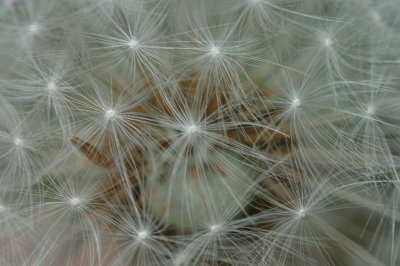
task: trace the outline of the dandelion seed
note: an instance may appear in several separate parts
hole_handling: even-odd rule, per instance
[[[98,59],[99,65],[98,67],[105,68],[107,71],[131,78],[138,74],[144,74],[148,78],[152,80],[158,81],[164,76],[161,68],[167,66],[169,50],[165,45],[160,27],[162,25],[163,17],[143,9],[145,5],[139,3],[134,5],[138,9],[126,8],[117,8],[116,15],[107,16],[106,20],[110,25],[107,30],[96,33],[90,31],[85,32],[90,44],[89,49],[93,56]]]

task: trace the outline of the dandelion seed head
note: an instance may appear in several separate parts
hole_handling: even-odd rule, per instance
[[[15,236],[0,232],[0,243],[8,243],[0,253],[0,260],[20,265],[29,263],[49,265],[57,258],[67,258],[69,264],[106,262],[110,264],[155,265],[229,264],[238,265],[311,264],[365,260],[359,264],[398,265],[395,237],[386,225],[400,220],[396,207],[400,197],[397,184],[399,164],[397,101],[396,43],[400,40],[395,0],[381,0],[387,4],[365,2],[353,9],[356,0],[340,4],[327,1],[264,0],[212,1],[181,1],[69,0],[64,11],[61,1],[35,0],[2,0],[1,43],[6,58],[16,58],[1,78],[0,168],[2,196],[8,200],[0,203],[0,214],[8,227],[10,213],[13,220],[36,230],[32,235],[36,240],[21,252],[13,247],[28,230],[16,224]],[[356,231],[346,236],[346,220]],[[76,154],[75,150],[86,156],[86,161]],[[69,138],[74,147],[64,145]],[[379,222],[380,208],[385,217]],[[365,223],[372,212],[374,217]]]

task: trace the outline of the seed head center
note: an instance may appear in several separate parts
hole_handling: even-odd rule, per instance
[[[81,200],[80,198],[76,197],[75,197],[71,199],[70,200],[69,202],[71,206],[76,207],[80,205],[82,201]]]
[[[300,99],[297,98],[293,100],[292,103],[293,107],[295,107],[296,108],[301,106],[301,102]]]
[[[114,109],[110,109],[106,111],[105,114],[106,118],[109,119],[114,118],[116,115],[117,114],[115,110]]]
[[[146,239],[149,235],[150,234],[146,231],[145,230],[138,232],[138,235],[137,236],[140,241],[142,241]]]
[[[213,225],[210,227],[210,231],[213,233],[217,233],[221,230],[221,226],[219,225]]]
[[[298,218],[300,218],[301,219],[306,217],[306,211],[304,209],[300,209],[298,212]]]
[[[139,44],[137,40],[135,39],[131,39],[127,44],[130,48],[134,49],[138,48]]]
[[[40,30],[40,26],[36,23],[32,23],[32,24],[28,26],[28,31],[33,34],[38,32]]]
[[[333,43],[333,41],[328,37],[327,36],[324,40],[324,44],[326,47],[330,47]]]
[[[214,46],[213,45],[210,49],[210,51],[209,51],[212,56],[215,57],[220,55],[220,49],[218,47]]]
[[[192,125],[188,125],[190,126],[185,127],[185,132],[188,134],[193,134],[199,132],[200,130],[199,126],[198,126],[194,124]]]
[[[21,146],[23,144],[23,140],[21,138],[17,137],[15,138],[14,139],[14,145],[17,146]]]
[[[57,88],[56,84],[53,82],[49,82],[47,86],[47,89],[50,91],[55,91]]]

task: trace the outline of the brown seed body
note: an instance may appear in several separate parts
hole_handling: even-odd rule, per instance
[[[88,142],[79,138],[80,137],[73,136],[70,140],[73,145],[86,157],[93,163],[98,166],[107,168],[109,165],[109,163],[105,155],[101,152],[98,149]]]

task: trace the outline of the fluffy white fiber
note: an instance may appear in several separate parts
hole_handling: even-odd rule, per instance
[[[400,4],[393,0],[22,0],[2,0],[0,4],[0,266],[34,265],[174,266],[233,265],[303,265],[400,266],[400,71]]]

